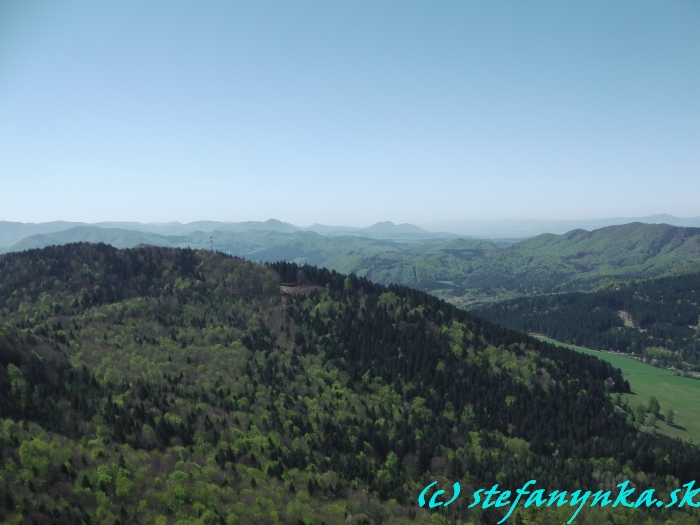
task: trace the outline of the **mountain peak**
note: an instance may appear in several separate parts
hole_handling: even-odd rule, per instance
[[[362,229],[366,231],[383,232],[419,233],[427,233],[427,231],[417,226],[408,223],[404,223],[397,225],[390,221],[382,221]]]

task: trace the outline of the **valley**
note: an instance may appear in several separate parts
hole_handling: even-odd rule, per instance
[[[700,333],[697,326],[700,315],[700,273],[682,273],[678,275],[622,281],[614,283],[596,291],[552,294],[518,298],[477,308],[475,313],[494,322],[522,331],[540,333],[557,340],[600,350],[608,350],[632,354],[651,364],[664,368],[672,368],[690,377],[696,377],[700,369]]]
[[[663,418],[657,418],[656,429],[659,433],[700,444],[700,381],[685,377],[681,377],[669,370],[665,370],[613,352],[597,351],[575,345],[564,344],[545,337],[538,337],[539,339],[601,359],[620,369],[624,378],[629,381],[631,392],[622,395],[623,402],[633,410],[638,404],[646,405],[650,396],[656,396],[661,406],[661,415],[671,408],[675,414],[674,425],[668,425]]]

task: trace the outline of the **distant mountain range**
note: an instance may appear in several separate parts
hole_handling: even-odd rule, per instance
[[[440,221],[426,224],[421,227],[406,223],[398,225],[388,221],[380,222],[364,228],[316,224],[306,227],[301,227],[274,219],[263,221],[230,222],[208,221],[156,223],[124,222],[105,222],[93,223],[58,221],[39,223],[27,223],[0,221],[0,251],[32,235],[56,233],[78,227],[88,226],[106,229],[118,229],[157,234],[164,236],[183,236],[199,232],[225,232],[270,231],[289,233],[308,231],[324,236],[352,236],[393,241],[424,242],[465,238],[497,239],[500,245],[506,245],[545,233],[563,234],[576,229],[594,230],[613,225],[619,225],[637,222],[648,224],[665,224],[684,227],[700,227],[700,217],[680,218],[665,214],[636,218],[611,218],[576,220],[548,220],[526,219]]]
[[[544,233],[563,234],[575,229],[592,230],[614,225],[621,225],[636,222],[648,224],[666,224],[685,227],[700,227],[700,217],[686,218],[679,218],[664,213],[645,217],[625,217],[571,220],[517,219],[488,220],[476,219],[452,221],[442,221],[428,223],[421,225],[428,230],[437,230],[478,237],[495,238],[521,238],[532,237]]]
[[[397,225],[387,221],[378,223],[365,228],[359,228],[344,226],[330,226],[317,224],[307,227],[300,227],[274,219],[263,221],[229,222],[199,221],[183,224],[178,222],[164,223],[115,222],[89,223],[57,221],[37,224],[0,221],[0,250],[7,248],[30,236],[41,234],[48,234],[61,232],[75,228],[88,227],[106,229],[116,229],[170,236],[183,236],[199,232],[229,232],[268,231],[290,233],[307,231],[329,236],[349,235],[374,239],[405,241],[418,241],[441,240],[457,238],[459,234],[427,231],[417,226],[409,224]]]
[[[223,223],[191,223],[187,225],[142,225],[165,233],[128,229],[99,226],[78,226],[56,232],[31,235],[4,249],[9,252],[77,242],[101,242],[122,248],[146,245],[214,250],[256,261],[272,262],[281,260],[330,268],[345,273],[353,273],[383,284],[396,283],[459,298],[468,290],[481,290],[497,287],[513,290],[518,295],[553,291],[589,289],[602,279],[653,277],[683,266],[698,271],[700,263],[700,229],[667,225],[634,223],[606,227],[591,231],[576,229],[564,235],[544,234],[513,244],[471,238],[461,239],[449,234],[442,238],[413,226],[382,223],[350,233],[321,234],[276,221],[261,223],[224,223],[229,230],[203,230]],[[171,233],[196,228],[200,230],[183,234]]]
[[[574,230],[564,235],[543,234],[503,248],[490,241],[450,241],[445,243],[414,245],[407,250],[396,252],[387,252],[371,257],[356,256],[334,259],[332,267],[345,272],[353,271],[377,282],[396,282],[424,289],[466,289],[493,287],[506,287],[532,293],[564,286],[569,289],[585,289],[597,280],[608,278],[649,277],[700,261],[700,228],[686,228],[667,225],[632,224],[612,226],[592,231]]]
[[[296,231],[290,232],[270,230],[222,231],[197,231],[181,235],[165,235],[143,231],[91,226],[79,226],[53,233],[31,235],[4,249],[4,252],[22,251],[28,249],[78,242],[102,242],[120,248],[132,247],[143,244],[158,246],[202,248],[208,248],[257,261],[267,261],[286,260],[312,264],[322,264],[340,255],[358,253],[373,255],[381,252],[405,250],[409,243],[348,235],[342,236],[326,236],[310,231]]]

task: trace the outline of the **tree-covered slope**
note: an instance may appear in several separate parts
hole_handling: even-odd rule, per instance
[[[398,250],[370,256],[360,253],[350,256],[340,256],[323,264],[328,267],[364,276],[371,280],[384,283],[399,283],[435,292],[458,305],[469,305],[481,302],[490,302],[497,298],[489,289],[507,290],[516,295],[558,291],[589,290],[602,280],[635,278],[659,275],[700,259],[700,228],[684,228],[664,225],[632,224],[608,227],[593,231],[575,230],[564,235],[544,234],[504,248],[485,241],[453,241],[446,243],[412,246],[407,250]]]
[[[504,517],[501,509],[468,508],[469,496],[440,511],[417,508],[416,497],[431,480],[461,481],[464,493],[496,483],[513,490],[532,478],[549,490],[609,490],[626,478],[639,488],[655,487],[662,496],[694,477],[700,468],[698,448],[637,430],[618,415],[608,391],[627,387],[619,372],[600,360],[560,349],[488,323],[424,293],[400,286],[387,288],[356,277],[287,263],[261,266],[211,252],[149,247],[121,251],[105,245],[78,244],[0,256],[0,521],[8,523],[436,523],[493,523]],[[583,509],[580,522],[661,523],[672,517],[676,523],[696,523],[697,515],[668,510]],[[572,516],[570,508],[521,510],[512,520],[561,523]]]
[[[81,226],[54,233],[32,235],[5,249],[6,253],[76,242],[102,242],[118,248],[131,248],[141,244],[185,248],[214,248],[215,250],[256,261],[268,261],[284,260],[314,264],[325,263],[341,254],[361,253],[371,255],[387,251],[395,251],[407,248],[395,242],[348,236],[326,237],[310,231],[290,232],[267,230],[227,231],[197,231],[181,235],[163,235],[154,233],[117,228],[108,228],[93,226]]]
[[[700,315],[700,273],[681,275],[635,281],[590,293],[570,293],[521,298],[496,304],[476,310],[478,314],[489,320],[523,331],[540,333],[561,341],[593,348],[637,354],[656,364],[684,368],[684,364],[700,365],[700,334],[698,326]]]
[[[497,261],[490,270],[493,285],[512,285],[528,287],[532,290],[560,289],[564,290],[589,289],[592,283],[605,278],[649,277],[660,274],[678,266],[700,259],[700,228],[685,228],[666,225],[651,225],[638,223],[612,226],[593,231],[575,230],[563,235],[544,234],[521,242],[497,255]]]
[[[0,250],[16,243],[25,238],[38,234],[58,232],[64,230],[83,225],[83,223],[59,221],[54,221],[42,223],[25,223],[0,220]]]
[[[209,248],[256,261],[272,261],[283,260],[322,266],[344,273],[353,273],[384,284],[395,283],[440,293],[456,303],[465,305],[482,300],[492,301],[486,288],[506,289],[516,295],[560,291],[588,290],[604,279],[642,278],[659,275],[681,266],[700,261],[700,228],[687,228],[658,224],[633,223],[591,231],[575,230],[563,235],[544,234],[507,247],[489,241],[469,239],[375,239],[353,236],[325,236],[309,231],[288,232],[259,230],[190,232],[186,235],[160,235],[153,233],[93,227],[80,227],[60,232],[29,237],[5,250],[9,252],[76,241],[103,242],[122,248],[145,244],[186,248]],[[383,231],[381,223],[367,232]],[[402,232],[401,226],[394,226],[390,231]]]
[[[19,241],[3,251],[8,252],[13,252],[79,242],[105,243],[118,248],[128,248],[143,244],[148,244],[158,246],[168,246],[172,243],[167,238],[160,235],[146,232],[116,228],[104,228],[92,226],[76,226],[61,231],[32,235]]]

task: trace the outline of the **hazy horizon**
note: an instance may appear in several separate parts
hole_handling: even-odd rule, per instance
[[[50,3],[29,0],[0,6],[0,220],[35,223],[56,220],[87,222],[118,221],[163,222],[279,220],[297,225],[325,224],[364,227],[382,221],[416,224],[464,220],[587,220],[611,217],[641,217],[665,213],[680,217],[700,216],[700,68],[695,67],[700,50],[700,4],[691,1],[659,2],[513,3],[294,2],[191,4],[186,2]]]
[[[189,221],[136,221],[128,219],[104,221],[76,221],[60,219],[48,221],[10,221],[0,216],[0,223],[5,222],[27,224],[70,223],[80,223],[88,225],[111,224],[120,224],[126,226],[133,223],[145,225],[161,226],[179,224],[184,225],[202,222],[209,222],[227,224],[250,223],[262,223],[270,221],[276,221],[294,226],[303,230],[318,226],[334,228],[344,228],[361,229],[384,223],[391,223],[397,226],[406,225],[417,226],[429,232],[435,232],[456,233],[449,228],[440,230],[441,226],[450,225],[457,227],[458,225],[493,226],[511,227],[520,223],[527,228],[532,228],[539,223],[555,225],[569,223],[597,223],[622,224],[628,221],[656,219],[676,219],[680,221],[696,221],[700,224],[700,216],[692,217],[680,217],[663,213],[659,214],[636,217],[598,217],[569,219],[547,218],[506,217],[501,219],[492,219],[476,217],[452,220],[434,221],[419,223],[406,222],[402,223],[389,220],[381,220],[370,223],[342,224],[330,224],[317,221],[310,224],[298,224],[275,217],[259,220],[229,221],[214,221],[206,218]]]

